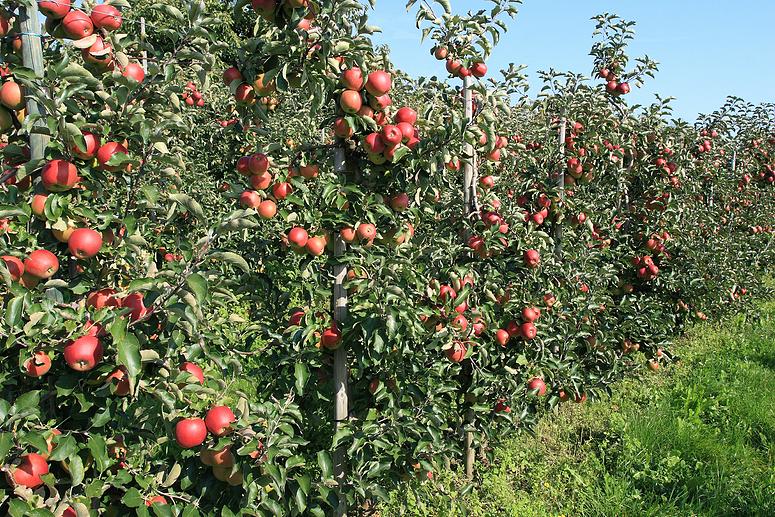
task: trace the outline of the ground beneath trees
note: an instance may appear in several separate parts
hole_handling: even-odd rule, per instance
[[[754,321],[739,317],[720,324],[697,326],[677,348],[681,362],[665,371],[620,383],[610,399],[583,405],[565,404],[560,411],[543,419],[534,436],[518,436],[498,449],[496,462],[482,473],[478,484],[467,488],[458,473],[439,473],[437,480],[394,492],[391,503],[382,507],[381,515],[510,516],[768,516],[775,514],[775,303],[763,304],[761,318]]]

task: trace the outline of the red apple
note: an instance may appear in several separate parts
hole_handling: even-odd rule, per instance
[[[69,367],[77,371],[87,371],[91,370],[102,360],[103,354],[103,347],[99,340],[93,336],[87,335],[70,342],[64,347],[63,356]]]
[[[360,68],[354,67],[343,72],[340,78],[341,84],[348,90],[359,92],[364,88],[364,79],[363,74]]]
[[[137,83],[142,83],[145,78],[145,71],[141,65],[137,63],[131,62],[123,69],[122,75]]]
[[[50,356],[45,351],[38,351],[33,354],[34,356],[24,361],[24,365],[25,373],[30,377],[40,377],[46,374],[50,370],[52,363]]]
[[[232,432],[232,424],[236,422],[236,417],[230,408],[226,406],[215,406],[208,411],[204,420],[207,430],[215,436],[220,437],[224,436]]]
[[[342,339],[342,335],[341,331],[334,322],[331,326],[323,331],[320,342],[322,347],[331,350],[336,350],[341,345]]]
[[[122,17],[121,12],[112,5],[104,4],[97,4],[92,10],[90,16],[94,26],[99,29],[103,29],[107,31],[117,30],[122,24]]]
[[[52,19],[61,19],[71,10],[71,0],[38,0],[38,7],[41,13],[45,16]]]
[[[200,384],[204,384],[204,374],[203,370],[199,366],[194,363],[190,362],[184,362],[179,366],[180,371],[189,373],[192,377],[196,378]]]
[[[79,158],[85,160],[93,159],[96,155],[100,144],[99,136],[87,131],[81,131],[85,142],[85,151],[81,151],[76,145],[73,145],[72,150],[73,154]]]
[[[78,9],[74,9],[67,13],[62,21],[62,24],[65,34],[72,39],[79,40],[93,34],[94,30],[94,26],[92,21],[88,15]]]
[[[53,276],[59,270],[59,262],[56,256],[49,251],[40,249],[32,252],[24,262],[24,269],[25,273],[40,279],[47,279]]]
[[[398,124],[403,122],[412,125],[416,124],[418,115],[416,111],[411,108],[407,107],[401,107],[396,113],[394,117],[394,123]]]
[[[115,155],[120,154],[129,155],[127,148],[123,144],[116,142],[108,142],[100,146],[96,154],[97,160],[103,170],[114,172],[119,170],[120,166],[109,166],[108,163]]]
[[[68,241],[68,248],[73,257],[80,259],[92,258],[98,254],[102,246],[103,242],[101,233],[91,229],[85,228],[80,228],[73,231]]]
[[[189,418],[178,421],[175,427],[175,438],[178,444],[184,448],[191,448],[199,446],[205,441],[208,430],[206,426],[205,421],[200,418]]]
[[[547,390],[545,382],[540,377],[535,377],[530,379],[527,385],[528,390],[535,393],[539,396],[544,396]]]
[[[41,178],[44,188],[50,192],[61,192],[69,190],[76,186],[79,182],[81,178],[79,177],[77,168],[72,163],[59,159],[55,159],[47,163],[43,168],[41,174]]]
[[[43,483],[41,476],[49,473],[49,466],[44,456],[36,453],[30,453],[22,456],[21,461],[19,465],[10,469],[10,476],[16,484],[32,489],[40,487]]]
[[[307,242],[309,238],[308,234],[306,230],[300,227],[293,227],[288,233],[288,239],[291,244],[297,248],[301,249],[305,247]]]
[[[4,262],[7,269],[11,277],[12,281],[17,281],[21,278],[24,273],[24,265],[22,261],[18,258],[13,256],[5,255],[0,257]]]
[[[392,86],[392,80],[390,74],[384,71],[375,71],[368,75],[366,86],[366,90],[374,97],[379,97],[387,94],[390,90]]]

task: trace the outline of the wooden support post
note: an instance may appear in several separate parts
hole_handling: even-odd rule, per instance
[[[562,116],[558,138],[558,150],[561,162],[557,180],[557,187],[559,194],[560,203],[564,206],[565,198],[565,166],[562,162],[565,155],[565,144],[567,128],[567,119]],[[562,241],[563,237],[563,231],[562,222],[555,219],[554,225],[555,257],[559,262],[562,259],[563,249]],[[555,207],[556,210],[561,207]]]
[[[28,7],[20,7],[19,19],[22,44],[23,65],[27,68],[32,69],[38,77],[43,78],[44,74],[44,65],[42,45],[41,27],[37,3],[32,2]],[[50,140],[49,136],[33,130],[30,135],[30,157],[32,161],[45,159],[45,151]],[[27,116],[44,114],[44,109],[33,96],[29,95],[26,102]],[[45,128],[47,123],[43,120],[38,120],[34,126]]]
[[[345,341],[334,353],[334,362],[333,373],[335,404],[334,412],[335,428],[338,431],[349,416],[347,355],[348,347]],[[348,318],[348,304],[347,291],[344,286],[348,271],[346,264],[335,264],[334,269],[333,308],[334,321],[338,328],[342,330]],[[334,470],[334,476],[340,487],[339,498],[339,505],[336,510],[336,517],[347,517],[347,502],[343,495],[342,488],[346,481],[345,469],[346,457],[346,450],[345,446],[339,446],[334,452],[333,464]],[[335,170],[340,173],[347,171],[344,148],[337,148],[335,152],[334,161]],[[334,237],[334,256],[337,260],[346,253],[346,244],[337,231]]]
[[[140,36],[141,42],[145,43],[146,35],[146,22],[144,17],[141,17],[140,22]],[[142,65],[143,69],[147,74],[148,70],[148,64],[147,51],[142,49]]]
[[[475,174],[474,165],[474,149],[472,144],[466,142],[464,146],[464,151],[467,158],[464,169],[464,186],[463,184],[464,194],[463,198],[464,204],[464,209],[463,214],[466,219],[471,215],[475,201],[475,187],[474,178]],[[471,77],[465,77],[463,81],[463,96],[465,108],[465,120],[469,125],[473,119],[473,106],[472,102],[473,96],[470,87],[472,81]]]

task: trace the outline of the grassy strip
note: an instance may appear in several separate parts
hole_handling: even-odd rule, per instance
[[[683,360],[669,369],[619,383],[611,399],[582,405],[566,404],[557,413],[543,418],[533,436],[519,435],[498,448],[494,463],[483,471],[478,484],[469,491],[458,473],[442,472],[435,480],[393,493],[391,501],[382,507],[381,515],[444,516],[537,516],[554,515],[583,516],[718,515],[775,516],[775,313],[775,302],[763,305],[761,320],[752,323],[739,317],[718,325],[700,325],[676,348]]]

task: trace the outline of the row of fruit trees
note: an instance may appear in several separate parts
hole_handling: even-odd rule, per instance
[[[751,310],[775,255],[775,108],[734,99],[693,125],[671,118],[669,99],[632,107],[626,95],[656,73],[656,62],[627,56],[634,25],[610,14],[594,18],[593,78],[551,70],[539,73],[545,87],[529,99],[522,67],[489,71],[486,61],[517,13],[518,0],[489,0],[486,10],[455,14],[449,1],[408,1],[422,39],[431,39],[438,67],[429,78],[411,78],[391,64],[388,49],[373,45],[368,3],[356,0],[148,1],[12,0],[0,8],[2,171],[0,178],[0,263],[2,307],[0,362],[0,512],[13,516],[164,515],[336,515],[367,513],[398,484],[417,478],[431,483],[440,469],[462,468],[471,479],[501,437],[531,426],[543,410],[605,396],[614,381],[680,361],[668,346],[692,322]]]

